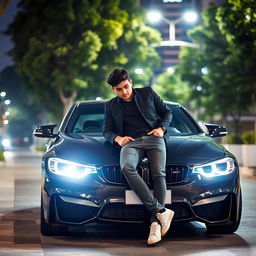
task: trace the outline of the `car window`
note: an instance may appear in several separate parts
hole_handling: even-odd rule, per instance
[[[77,133],[94,136],[102,136],[102,131],[104,116],[104,104],[82,104],[75,110],[68,124],[66,129],[68,133]]]
[[[74,112],[67,126],[66,132],[71,133],[82,134],[90,136],[102,136],[103,129],[104,111],[104,103],[91,103],[89,104],[81,104]],[[169,127],[167,127],[167,131],[170,136],[183,136],[197,134],[202,132],[191,116],[182,108],[178,105],[167,104],[169,108],[171,108],[173,115],[171,123]]]
[[[172,105],[168,104],[168,106],[172,111],[173,117],[172,115],[172,120],[169,127],[167,127],[168,134],[171,136],[183,136],[197,134],[202,132],[189,113],[188,113],[182,108],[178,105]]]

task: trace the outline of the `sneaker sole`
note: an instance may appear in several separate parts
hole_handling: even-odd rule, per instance
[[[149,247],[153,247],[159,244],[162,240],[161,238],[160,240],[156,242],[151,244],[147,243],[147,244]]]

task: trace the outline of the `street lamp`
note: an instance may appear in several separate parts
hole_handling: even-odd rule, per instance
[[[4,98],[6,96],[6,92],[2,91],[0,94],[0,96]]]
[[[173,67],[168,67],[167,70],[168,73],[173,74],[175,71]]]
[[[180,17],[174,20],[170,20],[162,16],[160,12],[156,11],[149,11],[147,15],[148,19],[153,23],[163,20],[165,22],[169,25],[169,40],[160,42],[160,45],[155,45],[157,44],[151,45],[155,47],[160,46],[185,46],[197,48],[200,47],[196,44],[184,41],[180,41],[175,39],[175,25],[183,20],[185,20],[187,22],[195,22],[197,19],[197,15],[196,13],[192,11],[188,11],[186,12]]]
[[[8,105],[12,102],[8,99],[3,102],[7,105]]]
[[[2,91],[1,93],[0,91],[0,133],[1,133],[5,132],[3,131],[3,127],[4,125],[8,125],[9,121],[8,122],[7,118],[9,115],[10,114],[8,110],[6,109],[8,108],[7,106],[12,102],[8,99],[5,99],[6,95],[6,92]]]
[[[144,73],[144,70],[141,68],[137,68],[133,71],[137,74],[140,75]]]

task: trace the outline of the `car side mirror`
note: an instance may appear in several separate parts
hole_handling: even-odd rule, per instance
[[[33,133],[34,136],[44,138],[54,138],[58,135],[53,133],[54,129],[57,125],[58,124],[54,124],[52,125],[44,125],[36,127],[36,128]]]
[[[214,124],[205,124],[205,125],[207,128],[209,132],[209,135],[212,137],[219,137],[226,136],[228,133],[225,127]]]

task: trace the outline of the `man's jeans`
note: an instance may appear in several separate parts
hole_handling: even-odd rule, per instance
[[[130,141],[122,147],[120,157],[120,163],[121,169],[126,178],[128,183],[132,189],[151,213],[152,217],[153,216],[162,209],[164,208],[164,205],[166,194],[165,166],[166,162],[166,148],[164,138],[151,135],[149,136],[143,136],[138,138],[134,141]],[[148,159],[151,171],[151,175],[153,184],[153,196],[147,185],[138,173],[136,169],[139,162],[145,155]]]

